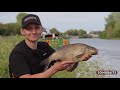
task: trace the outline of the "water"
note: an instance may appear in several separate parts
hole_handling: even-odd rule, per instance
[[[101,62],[102,62],[104,66],[108,66],[112,67],[112,70],[117,70],[118,74],[116,75],[110,75],[110,77],[115,78],[120,78],[120,40],[109,40],[99,39],[93,38],[95,39],[91,38],[92,39],[86,38],[88,39],[70,39],[70,42],[71,44],[76,43],[82,43],[87,44],[91,46],[96,47],[98,50],[98,55],[94,56],[88,60],[92,60],[90,61],[95,60],[101,60]],[[104,70],[106,70],[105,68]]]

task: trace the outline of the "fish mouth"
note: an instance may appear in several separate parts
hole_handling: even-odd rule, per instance
[[[97,50],[93,52],[92,51],[92,55],[98,55],[98,50]]]
[[[94,55],[98,55],[98,51],[97,53],[93,54]]]
[[[96,52],[92,55],[98,55],[98,50],[96,50]]]

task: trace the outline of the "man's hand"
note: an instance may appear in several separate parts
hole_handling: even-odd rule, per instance
[[[67,61],[60,61],[56,62],[53,66],[55,70],[56,69],[57,71],[61,71],[64,70],[76,62],[72,61],[68,60],[70,61],[65,60]]]

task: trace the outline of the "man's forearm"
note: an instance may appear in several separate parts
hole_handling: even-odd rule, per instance
[[[52,65],[52,67],[48,69],[42,73],[34,74],[32,75],[28,74],[20,76],[20,78],[50,78],[52,76],[57,72],[58,72],[57,69],[55,69]]]
[[[52,67],[48,69],[42,73],[37,73],[39,74],[34,76],[37,78],[38,75],[38,79],[39,78],[49,78],[54,75],[57,71],[58,70],[54,69],[54,67]]]

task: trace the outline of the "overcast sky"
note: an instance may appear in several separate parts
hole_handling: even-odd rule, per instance
[[[105,19],[111,12],[25,12],[28,13],[37,14],[40,18],[43,26],[47,29],[47,31],[52,28],[54,27],[58,29],[61,32],[63,32],[69,29],[83,29],[87,31],[89,33],[91,31],[99,31],[97,30],[101,31],[105,29],[104,28],[105,24],[106,24]],[[0,23],[5,23],[16,22],[16,16],[20,13],[22,12],[0,12]]]

